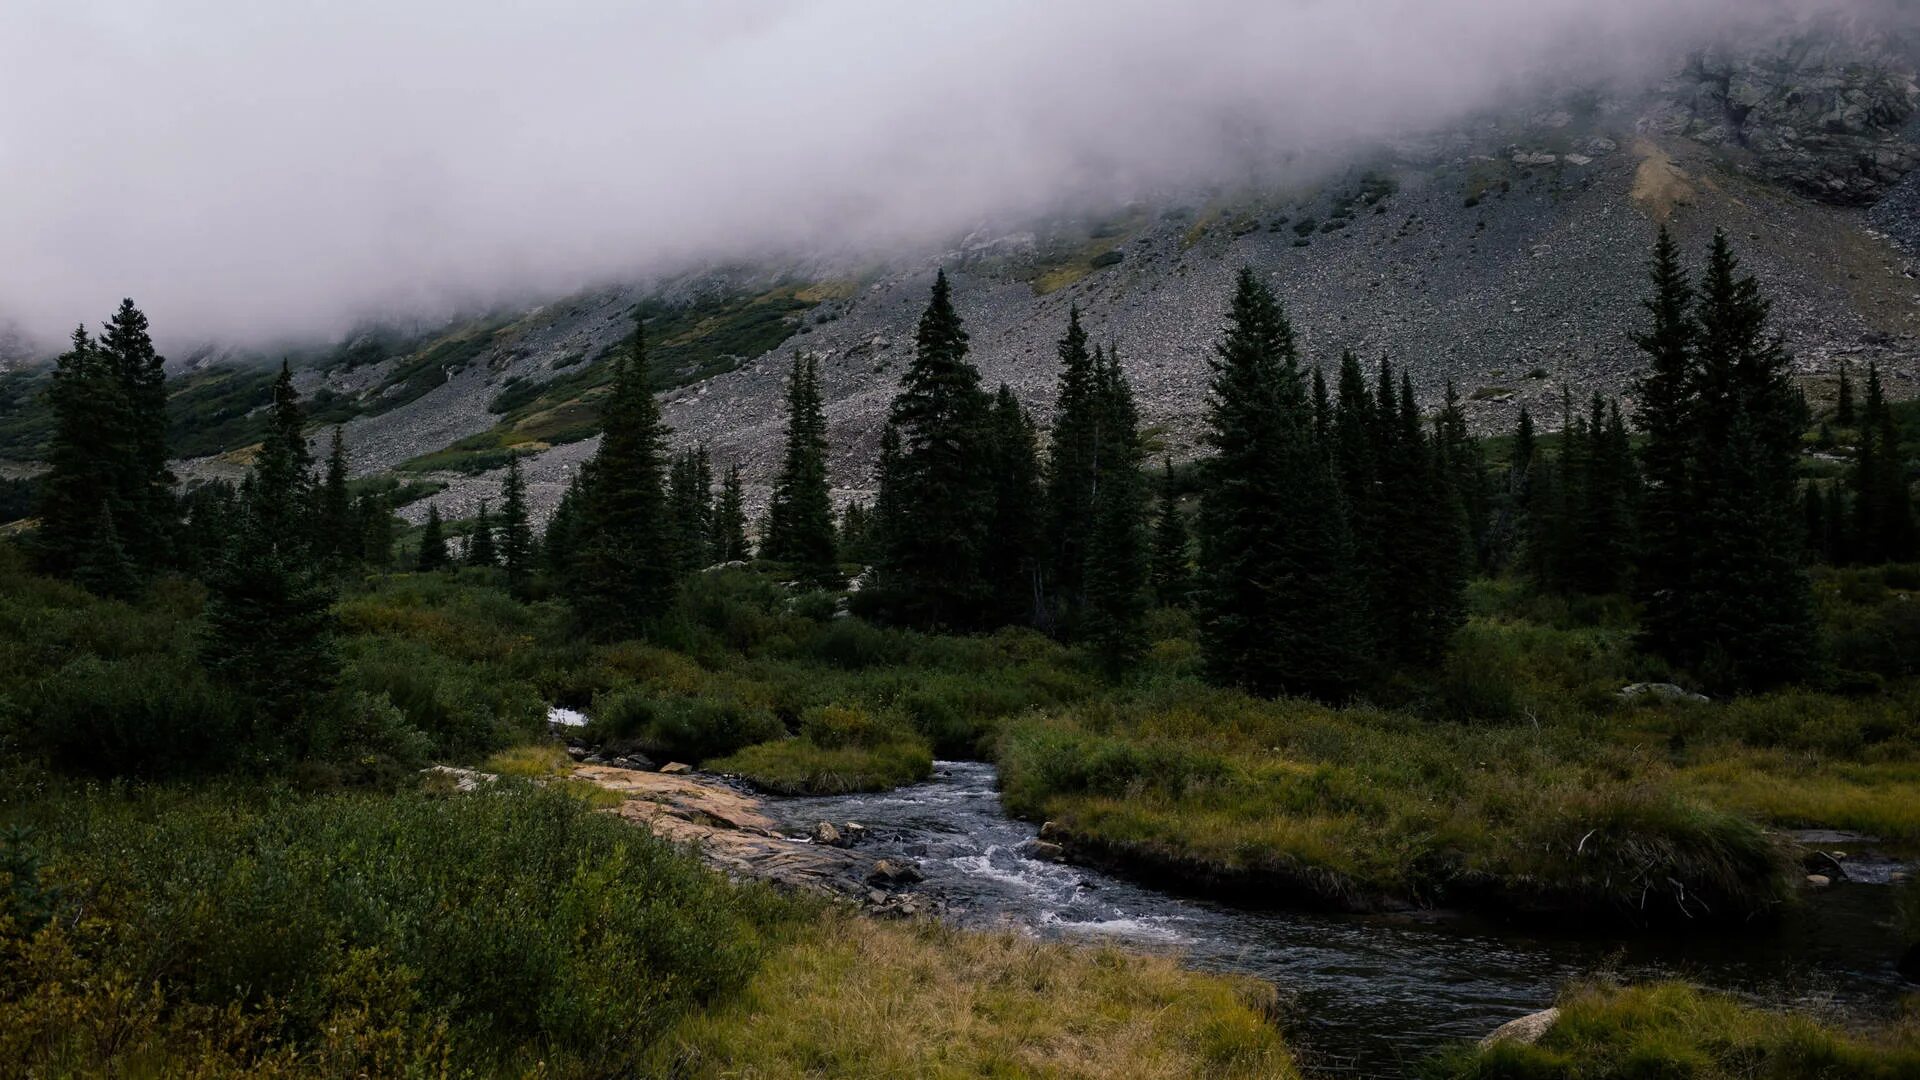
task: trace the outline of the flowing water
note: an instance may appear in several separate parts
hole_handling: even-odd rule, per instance
[[[945,904],[950,918],[965,925],[1008,926],[1049,937],[1107,939],[1133,947],[1175,949],[1196,967],[1248,973],[1273,982],[1287,999],[1293,1040],[1319,1075],[1402,1077],[1422,1058],[1449,1041],[1477,1038],[1508,1019],[1546,1007],[1565,982],[1608,969],[1633,978],[1672,974],[1774,1003],[1881,1012],[1902,992],[1894,962],[1891,889],[1872,885],[1839,886],[1781,925],[1743,936],[1706,934],[1638,940],[1630,944],[1580,937],[1576,926],[1559,936],[1528,935],[1462,918],[1321,915],[1242,909],[1171,895],[1095,871],[1033,859],[1021,853],[1038,829],[1002,813],[991,764],[942,761],[929,782],[881,794],[769,799],[771,812],[797,834],[818,821],[859,822],[873,831],[865,850],[914,860],[927,878],[919,891]]]

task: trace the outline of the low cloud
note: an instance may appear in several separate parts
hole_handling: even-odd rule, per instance
[[[1645,78],[1738,19],[1783,6],[1751,0],[1068,0],[979,0],[946,6],[883,0],[583,0],[538,5],[497,0],[168,0],[9,0],[0,26],[0,312],[48,339],[133,294],[170,335],[250,340],[338,332],[354,320],[573,288],[728,259],[885,253],[1084,200],[1119,199],[1194,183],[1234,181],[1370,139],[1444,123],[1545,81]]]

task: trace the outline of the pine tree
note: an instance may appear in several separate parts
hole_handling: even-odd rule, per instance
[[[315,514],[315,552],[335,568],[360,560],[362,538],[353,511],[353,505],[348,486],[346,460],[341,428],[336,425],[333,430],[323,481],[318,487]]]
[[[500,555],[510,590],[522,596],[533,573],[536,555],[535,544],[526,497],[526,486],[518,454],[510,457],[502,487],[502,503],[500,519]]]
[[[217,481],[198,485],[190,489],[183,501],[186,514],[178,548],[181,566],[192,575],[204,579],[216,569],[222,555],[237,527],[238,503],[233,484]]]
[[[1163,606],[1183,606],[1189,601],[1192,588],[1188,532],[1179,508],[1171,461],[1163,458],[1163,473],[1158,508],[1153,527],[1150,579],[1156,599]]]
[[[117,468],[118,494],[111,502],[128,557],[143,576],[173,562],[173,545],[180,523],[179,505],[173,491],[174,479],[168,467],[166,400],[164,360],[156,351],[150,336],[148,320],[129,298],[124,300],[105,326],[97,347],[121,389],[116,427],[110,432]]]
[[[435,503],[430,502],[420,538],[416,569],[421,572],[432,572],[448,568],[452,562],[447,545],[442,518]]]
[[[1567,554],[1570,584],[1589,595],[1617,592],[1625,582],[1634,553],[1632,510],[1636,481],[1630,443],[1616,403],[1608,403],[1597,391],[1591,399],[1588,420],[1571,436],[1583,439],[1585,446],[1579,458],[1583,473],[1569,480],[1571,491],[1577,494],[1578,504],[1570,508],[1575,517],[1579,545]]]
[[[1247,268],[1237,278],[1228,328],[1216,347],[1207,406],[1207,444],[1214,453],[1202,462],[1199,610],[1203,650],[1209,672],[1218,681],[1264,693],[1291,692],[1332,699],[1344,696],[1358,683],[1363,663],[1350,549],[1337,483],[1311,438],[1312,416],[1298,368],[1293,332],[1271,291]]]
[[[252,699],[256,710],[254,738],[301,757],[311,750],[323,698],[337,678],[338,665],[333,646],[332,590],[314,556],[312,533],[303,527],[310,518],[311,457],[303,434],[304,420],[285,364],[270,406],[269,429],[243,488],[239,528],[219,569],[210,579],[201,661],[218,680]]]
[[[747,536],[743,481],[737,463],[728,467],[714,514],[711,548],[711,557],[715,563],[743,561],[753,557]]]
[[[97,596],[126,599],[134,597],[141,589],[141,575],[121,542],[110,504],[103,500],[97,514],[97,533],[81,554],[81,560],[74,568],[72,580]]]
[[[1915,528],[1909,483],[1899,447],[1898,430],[1886,398],[1876,363],[1869,363],[1864,412],[1849,482],[1853,495],[1854,517],[1850,531],[1856,560],[1864,563],[1905,562],[1915,557]]]
[[[673,458],[670,466],[667,493],[670,538],[673,564],[680,573],[691,573],[707,565],[713,524],[713,504],[711,488],[711,464],[706,448],[702,446]]]
[[[643,328],[637,315],[630,354],[614,361],[611,386],[600,410],[605,430],[596,453],[583,469],[577,521],[577,548],[565,584],[579,620],[597,633],[614,638],[635,636],[665,610],[675,590],[674,539],[670,531],[662,473],[666,463],[665,442],[667,435],[650,384]]]
[[[1848,365],[1843,362],[1839,372],[1836,408],[1833,421],[1843,428],[1853,427],[1856,421],[1854,395]]]
[[[41,484],[35,512],[41,522],[34,538],[37,558],[44,572],[71,578],[82,565],[110,560],[108,553],[92,550],[103,542],[102,529],[121,493],[119,479],[125,469],[118,460],[113,434],[123,422],[124,390],[103,354],[82,325],[74,330],[69,350],[60,356],[47,395],[54,421],[48,450],[49,468]]]
[[[359,538],[358,560],[371,568],[382,571],[389,569],[393,562],[393,549],[395,534],[392,506],[388,495],[380,491],[367,491],[355,499],[354,512]]]
[[[992,485],[991,518],[983,559],[984,571],[993,594],[994,621],[1006,624],[1040,621],[1042,601],[1039,563],[1042,543],[1041,484],[1034,423],[1008,386],[1002,383],[994,398],[988,425],[988,468]]]
[[[838,577],[827,458],[829,448],[821,398],[817,359],[796,354],[790,374],[787,401],[788,422],[781,470],[775,480],[762,549],[765,558],[792,564],[804,580],[826,584]]]
[[[1688,587],[1688,603],[1699,615],[1692,650],[1682,646],[1671,659],[1686,662],[1697,657],[1715,678],[1743,689],[1795,680],[1812,661],[1814,628],[1810,589],[1800,564],[1805,548],[1795,472],[1800,434],[1806,423],[1804,402],[1791,382],[1785,349],[1767,328],[1769,306],[1752,277],[1739,277],[1724,231],[1715,235],[1697,309],[1699,476],[1702,509],[1692,525],[1698,553]],[[1741,560],[1737,567],[1718,562],[1730,558]]]
[[[1687,585],[1694,571],[1695,543],[1693,523],[1699,498],[1697,468],[1700,446],[1697,425],[1699,371],[1695,351],[1697,331],[1692,315],[1693,290],[1672,237],[1663,226],[1656,244],[1650,271],[1654,292],[1643,304],[1651,316],[1650,329],[1635,339],[1649,366],[1634,384],[1639,401],[1634,421],[1647,438],[1641,461],[1644,489],[1640,509],[1636,591],[1643,607],[1641,642],[1655,654],[1677,658],[1687,655],[1693,635]]]
[[[1098,422],[1094,363],[1077,306],[1070,308],[1068,326],[1056,349],[1060,365],[1045,475],[1045,587],[1058,617],[1070,626],[1083,599],[1082,581],[1086,559],[1085,545],[1093,513],[1093,494],[1098,465]]]
[[[556,579],[563,580],[571,573],[577,551],[578,526],[580,514],[580,473],[575,473],[569,480],[552,516],[549,518],[540,548],[546,570]]]
[[[884,555],[875,573],[903,618],[921,625],[965,630],[980,625],[991,604],[983,567],[992,483],[983,468],[989,400],[979,385],[979,373],[967,359],[967,336],[952,305],[950,284],[942,271],[937,277],[916,334],[916,352],[890,409],[889,424],[899,445],[882,486],[889,500]]]
[[[837,531],[838,554],[841,561],[865,566],[874,557],[874,546],[872,515],[863,503],[856,501],[848,503],[843,512]]]
[[[474,567],[496,567],[499,561],[494,535],[494,526],[487,501],[481,500],[474,523],[468,537],[466,549],[466,565]]]
[[[1445,384],[1443,408],[1436,420],[1435,449],[1446,482],[1460,505],[1474,563],[1482,569],[1491,569],[1493,555],[1490,540],[1492,493],[1488,484],[1485,460],[1478,441],[1473,438],[1455,387],[1450,379]]]
[[[1095,370],[1099,443],[1097,449],[1098,465],[1084,571],[1085,615],[1081,633],[1108,673],[1118,673],[1136,663],[1144,647],[1144,622],[1148,598],[1149,558],[1145,519],[1147,493],[1140,467],[1142,452],[1136,411],[1130,385],[1113,350]]]
[[[1426,438],[1409,376],[1402,372],[1400,396],[1401,442],[1404,465],[1410,470],[1414,527],[1409,539],[1409,582],[1413,601],[1410,623],[1411,635],[1397,650],[1408,660],[1429,665],[1439,661],[1453,633],[1464,620],[1466,581],[1472,546],[1464,510],[1438,436]]]

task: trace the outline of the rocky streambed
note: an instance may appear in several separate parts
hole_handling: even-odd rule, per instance
[[[1012,928],[1042,936],[1117,941],[1136,948],[1176,950],[1196,967],[1253,974],[1274,983],[1289,1002],[1295,1036],[1322,1074],[1407,1076],[1416,1062],[1446,1042],[1482,1037],[1503,1024],[1547,1007],[1565,983],[1606,971],[1628,978],[1682,977],[1774,1005],[1871,1015],[1890,1009],[1904,988],[1892,951],[1892,890],[1877,885],[1893,873],[1885,863],[1861,862],[1857,881],[1819,890],[1803,911],[1765,932],[1687,935],[1633,940],[1524,932],[1455,914],[1335,915],[1241,908],[1175,895],[1062,861],[1033,824],[1011,819],[1001,809],[991,764],[942,761],[928,782],[886,793],[787,798],[759,796],[722,777],[583,765],[573,775],[628,796],[615,812],[668,838],[693,845],[723,872],[846,896],[882,914],[936,914],[962,925]]]

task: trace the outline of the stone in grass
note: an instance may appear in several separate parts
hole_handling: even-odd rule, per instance
[[[678,762],[670,762],[658,769],[660,773],[670,775],[681,775],[688,774],[694,771],[690,765]]]
[[[1519,1045],[1533,1045],[1552,1028],[1559,1018],[1560,1010],[1555,1007],[1517,1018],[1502,1025],[1480,1040],[1479,1047],[1486,1048],[1501,1043],[1510,1042]]]

